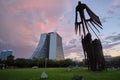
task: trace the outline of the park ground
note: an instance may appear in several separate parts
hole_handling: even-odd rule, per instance
[[[28,68],[24,69],[26,68],[22,69],[12,69],[0,70],[0,80],[43,80],[45,79],[40,79],[40,77],[43,71],[45,71],[47,73],[48,77],[49,78],[45,80],[72,80],[72,77],[75,75],[79,75],[84,77],[84,80],[119,80],[120,78],[120,70],[114,70],[110,69],[106,71],[98,72],[93,72],[89,71],[85,68],[71,68],[71,71],[67,72],[66,69],[67,68],[45,68],[47,69],[41,68],[36,69]]]

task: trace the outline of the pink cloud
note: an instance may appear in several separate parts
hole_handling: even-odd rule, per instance
[[[119,7],[120,5],[120,0],[114,0],[113,5],[112,3],[113,7]]]
[[[59,22],[59,18],[67,11],[71,2],[70,0],[20,0],[18,1],[14,0],[4,1],[6,0],[1,0],[0,3],[0,12],[1,10],[0,17],[0,35],[1,37],[0,42],[5,42],[1,44],[4,46],[4,47],[0,49],[14,48],[12,49],[16,51],[15,52],[16,57],[25,57],[29,55],[32,55],[33,50],[34,51],[33,47],[35,48],[37,44],[37,42],[41,33],[49,32],[54,31],[56,27],[60,24]],[[9,46],[7,47],[5,46],[9,44]],[[59,32],[63,33],[60,31],[59,31]],[[26,54],[26,55],[24,54],[25,52]],[[24,51],[23,49],[24,47]],[[27,48],[28,47],[30,48]],[[29,50],[31,51],[28,51]]]
[[[109,11],[107,12],[113,14],[119,7],[120,9],[120,0],[114,0]]]

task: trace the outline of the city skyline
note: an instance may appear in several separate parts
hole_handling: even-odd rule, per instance
[[[76,35],[74,30],[75,8],[77,5],[79,0],[29,0],[0,0],[0,47],[0,51],[6,49],[4,50],[10,49],[14,50],[14,54],[16,58],[28,58],[31,56],[35,49],[39,41],[39,38],[42,33],[56,32],[61,35],[61,36],[63,40],[63,45],[65,58],[82,59],[83,57],[83,53],[80,39],[79,35]],[[100,30],[100,33],[97,33],[99,37],[101,40],[103,47],[104,55],[119,56],[120,56],[120,31],[119,33],[120,27],[120,15],[119,17],[120,11],[120,0],[93,0],[80,0],[81,2],[86,4],[95,14],[99,16],[103,26],[103,30]],[[95,36],[92,32],[93,38],[94,40]]]

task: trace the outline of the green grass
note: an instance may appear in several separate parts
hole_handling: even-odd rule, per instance
[[[100,72],[91,72],[84,68],[76,69],[72,68],[70,72],[68,72],[67,73],[66,68],[48,68],[46,69],[41,68],[37,69],[12,69],[4,70],[0,70],[0,80],[43,80],[39,78],[41,77],[40,76],[43,71],[45,71],[47,73],[48,77],[48,79],[46,80],[71,80],[72,76],[75,75],[80,75],[84,77],[84,80],[119,80],[120,78],[120,70],[111,70]]]

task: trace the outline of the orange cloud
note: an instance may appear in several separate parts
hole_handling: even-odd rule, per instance
[[[36,21],[36,25],[37,25],[39,30],[44,31],[45,31],[45,24],[41,23],[40,21]]]

